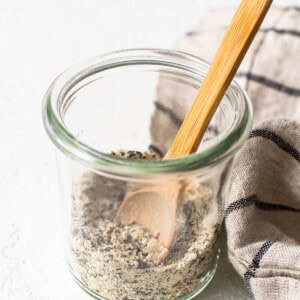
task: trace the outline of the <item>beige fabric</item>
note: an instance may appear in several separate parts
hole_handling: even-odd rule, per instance
[[[266,119],[280,117],[286,117],[300,120],[300,107],[299,103],[300,89],[300,13],[299,9],[290,9],[271,9],[263,23],[260,31],[255,38],[239,70],[237,77],[238,82],[245,88],[253,101],[254,115],[254,124]],[[199,25],[178,41],[175,46],[179,50],[196,55],[210,61],[233,15],[233,10],[226,11],[217,11],[210,14],[201,20]],[[252,78],[252,80],[247,79],[247,76]]]
[[[238,73],[238,80],[248,93],[252,101],[254,109],[254,128],[247,143],[238,154],[235,161],[229,196],[226,200],[226,226],[228,234],[228,251],[230,260],[256,299],[278,300],[289,299],[293,300],[300,299],[300,127],[299,123],[300,119],[300,8],[287,8],[285,9],[272,9],[265,20]],[[151,131],[153,143],[164,153],[171,143],[174,135],[194,96],[191,92],[178,85],[172,84],[162,77],[158,89],[158,105],[153,117]],[[213,12],[201,20],[199,25],[176,43],[176,48],[210,60],[233,14],[233,10]],[[157,130],[162,123],[169,131]],[[214,134],[214,127],[208,131],[207,136]],[[217,117],[212,123],[218,123]]]
[[[247,286],[252,292],[256,299],[291,299],[295,300],[300,298],[300,151],[300,126],[295,122],[282,119],[276,119],[261,124],[253,130],[246,144],[237,155],[231,181],[231,191],[227,200],[226,219],[226,227],[228,234],[228,245],[229,257],[234,266],[243,277]]]

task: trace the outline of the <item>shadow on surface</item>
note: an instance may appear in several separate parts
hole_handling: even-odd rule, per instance
[[[246,300],[253,299],[244,284],[242,279],[232,266],[228,259],[227,252],[226,235],[226,231],[227,230],[223,229],[223,233],[221,239],[221,245],[220,243],[221,252],[216,273],[210,284],[208,286],[195,300],[205,299],[206,300]]]

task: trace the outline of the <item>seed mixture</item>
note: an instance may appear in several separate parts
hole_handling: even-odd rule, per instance
[[[132,151],[119,150],[117,151],[113,151],[110,153],[114,156],[118,156],[117,157],[134,159],[151,160],[156,160],[157,158],[156,154],[152,152],[148,152]]]
[[[160,233],[153,233],[138,224],[121,225],[115,222],[114,218],[126,192],[127,186],[123,181],[108,178],[88,171],[74,184],[73,195],[72,226],[70,237],[71,250],[69,260],[70,266],[75,274],[90,291],[108,300],[165,299],[175,299],[180,296],[189,294],[198,288],[201,278],[214,267],[217,248],[216,242],[219,227],[212,220],[216,210],[212,200],[212,190],[208,187],[200,184],[192,183],[187,183],[183,193],[183,204],[178,216],[179,227],[174,241],[170,249],[165,248],[158,239]],[[143,159],[143,154],[139,153],[138,158]]]

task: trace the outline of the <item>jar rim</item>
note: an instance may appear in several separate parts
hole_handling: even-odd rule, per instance
[[[196,153],[183,157],[174,159],[149,161],[145,160],[132,160],[120,158],[97,150],[80,141],[68,131],[59,112],[59,108],[62,99],[68,90],[82,80],[91,75],[115,67],[146,62],[149,64],[163,64],[163,62],[172,62],[172,66],[192,72],[200,77],[200,66],[208,68],[209,64],[199,57],[179,51],[167,49],[151,48],[132,48],[107,53],[82,62],[70,68],[65,71],[55,79],[48,89],[44,98],[42,111],[44,126],[48,135],[57,148],[65,154],[73,159],[78,161],[97,171],[102,172],[110,173],[121,176],[133,176],[154,175],[170,173],[184,173],[206,168],[215,165],[232,157],[240,148],[244,143],[248,137],[252,124],[252,107],[249,97],[240,85],[234,79],[232,83],[241,96],[242,102],[238,104],[242,111],[234,113],[241,113],[240,117],[230,129],[227,134],[216,143]]]

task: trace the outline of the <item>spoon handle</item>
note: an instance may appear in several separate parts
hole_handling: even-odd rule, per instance
[[[203,136],[220,102],[231,82],[254,37],[258,30],[273,0],[242,0],[228,28],[214,57],[207,74],[194,101],[181,126],[171,147],[163,159],[168,159],[180,157],[196,152]]]

